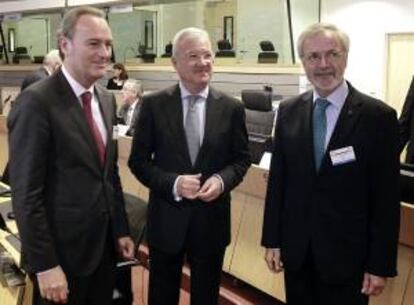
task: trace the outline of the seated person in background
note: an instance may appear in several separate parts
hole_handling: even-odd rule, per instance
[[[107,85],[107,89],[112,90],[120,90],[122,89],[125,82],[128,78],[128,75],[125,68],[123,64],[119,63],[115,63],[113,66],[112,71],[114,75],[110,80],[109,78]]]
[[[122,94],[122,99],[124,103],[121,107],[118,113],[118,117],[120,118],[120,123],[128,126],[128,129],[125,135],[132,136],[134,132],[135,124],[137,118],[140,110],[142,97],[143,94],[142,85],[138,80],[132,79],[128,79],[125,83],[121,92]]]
[[[21,86],[21,90],[23,90],[30,85],[38,81],[46,78],[51,75],[60,67],[62,63],[62,59],[57,49],[52,49],[44,58],[42,66],[38,69],[26,76],[23,81]]]

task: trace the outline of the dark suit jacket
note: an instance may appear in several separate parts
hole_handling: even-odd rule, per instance
[[[399,119],[400,131],[400,147],[399,145],[400,152],[402,151],[408,142],[406,157],[406,163],[414,163],[414,76],[412,81],[405,100],[401,114]]]
[[[147,225],[149,245],[167,252],[174,253],[183,249],[184,242],[188,241],[205,253],[212,253],[223,249],[230,242],[230,191],[241,182],[250,164],[244,109],[240,102],[211,88],[206,103],[206,119],[204,139],[194,166],[192,166],[187,146],[183,122],[182,104],[179,86],[175,86],[144,97],[135,131],[129,163],[130,169],[139,180],[150,189]],[[174,200],[172,191],[175,180],[179,174],[197,174],[202,173],[202,182],[214,174],[220,174],[224,183],[224,191],[215,201],[208,203],[196,200],[192,201],[183,199],[180,203]]]
[[[114,96],[98,85],[95,86],[107,132],[106,158],[104,168],[100,163],[97,149],[80,104],[63,74],[60,70],[44,81],[34,84],[20,94],[8,118],[10,157],[10,176],[14,210],[25,256],[27,260],[26,267],[31,272],[39,272],[60,264],[65,272],[72,275],[88,275],[95,269],[100,260],[108,234],[118,237],[128,235],[128,230],[117,164],[117,143],[112,140],[112,126],[116,123]]]
[[[27,87],[32,84],[36,82],[46,78],[50,76],[49,75],[45,68],[43,66],[41,67],[35,71],[27,75],[24,79],[21,86],[21,91],[22,91]]]
[[[142,101],[138,101],[137,105],[135,107],[132,117],[127,134],[127,135],[132,136],[134,133],[135,128],[135,124],[139,114],[142,103]],[[128,111],[130,106],[127,104],[123,104],[120,109],[118,113],[118,117],[120,118],[120,123],[122,124],[126,124],[128,117]]]
[[[302,264],[309,248],[313,251],[316,268],[323,276],[332,281],[343,281],[366,271],[379,276],[394,276],[396,272],[396,257],[399,227],[399,198],[398,189],[399,169],[398,146],[398,126],[395,111],[383,103],[359,92],[349,85],[349,94],[342,109],[331,138],[319,172],[315,170],[312,135],[312,92],[308,92],[281,104],[278,113],[274,148],[270,171],[265,208],[262,243],[266,248],[280,248],[285,269],[298,270]],[[345,147],[353,147],[356,157],[356,161],[333,166],[328,152]]]

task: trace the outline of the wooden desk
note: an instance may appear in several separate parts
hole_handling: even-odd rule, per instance
[[[0,305],[32,305],[31,295],[32,297],[32,286],[29,279],[27,277],[25,286],[13,287],[4,287],[0,284]],[[1,230],[0,231],[0,243],[12,257],[16,265],[19,266],[20,262],[20,253],[5,239],[10,234]],[[8,228],[12,230],[12,232],[16,233],[17,229],[14,221],[7,221]],[[0,205],[9,204],[10,198],[0,197]],[[0,182],[3,187],[5,185]]]

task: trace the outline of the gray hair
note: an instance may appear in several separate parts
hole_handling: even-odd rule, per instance
[[[315,36],[319,34],[324,34],[332,37],[336,39],[341,45],[344,51],[347,53],[349,52],[350,40],[348,35],[333,24],[325,23],[317,23],[312,25],[302,32],[298,39],[297,44],[297,52],[302,59],[304,55],[303,52],[303,47],[304,43],[307,39]]]
[[[142,97],[143,93],[143,87],[140,81],[139,81],[135,79],[127,79],[124,84],[123,86],[123,90],[126,90],[131,91],[135,93],[136,97]]]
[[[84,6],[80,7],[77,7],[68,11],[64,16],[61,23],[60,27],[57,33],[58,38],[62,36],[71,39],[73,38],[75,28],[76,24],[80,17],[84,15],[89,15],[104,19],[105,21],[105,14],[100,10],[96,8],[88,6]]]
[[[54,66],[58,64],[60,65],[62,62],[62,61],[59,50],[55,49],[51,49],[45,56],[43,62],[46,66]]]
[[[174,36],[172,44],[173,44],[172,57],[176,58],[179,54],[179,44],[184,40],[189,38],[193,39],[197,39],[199,40],[204,39],[208,41],[211,45],[210,39],[208,33],[204,30],[199,28],[193,27],[189,27],[183,29],[176,33],[176,35]]]

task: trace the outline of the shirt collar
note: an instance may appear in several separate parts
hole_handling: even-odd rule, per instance
[[[181,95],[181,99],[183,100],[187,98],[192,95],[185,87],[180,80],[179,84]],[[207,100],[207,99],[209,92],[209,86],[206,86],[203,90],[197,93],[197,95],[203,98],[203,100]]]
[[[65,67],[66,66],[62,65],[62,72],[67,80],[70,86],[74,92],[76,96],[76,97],[80,98],[81,95],[86,91],[92,92],[91,93],[93,97],[94,91],[94,85],[93,85],[89,88],[85,88],[71,76],[69,72]]]
[[[345,80],[344,80],[341,85],[336,88],[335,91],[325,98],[326,99],[334,106],[339,109],[341,109],[348,95],[349,91],[348,85]],[[317,92],[316,90],[313,90],[313,102],[315,102],[318,98],[322,98],[321,97]]]
[[[129,108],[131,109],[135,109],[135,108],[138,103],[139,99],[136,99],[130,106]]]

